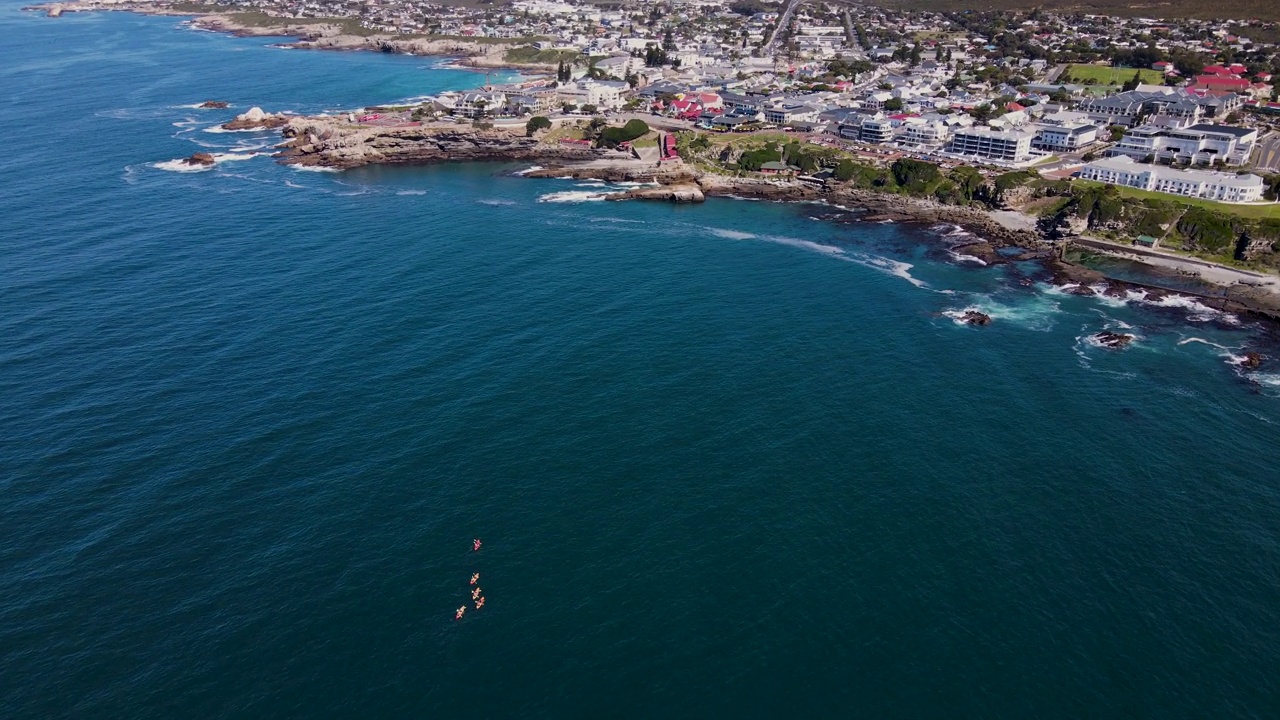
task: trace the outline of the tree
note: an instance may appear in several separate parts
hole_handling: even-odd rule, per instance
[[[562,111],[567,114],[567,113],[571,113],[577,110],[577,104],[567,103],[562,106]]]
[[[1142,83],[1141,72],[1137,71],[1131,79],[1122,84],[1122,90],[1126,92],[1136,90],[1138,86]]]
[[[979,122],[983,122],[993,117],[994,111],[991,105],[987,103],[984,103],[977,106],[971,111],[971,115]]]
[[[644,121],[637,119],[629,120],[623,127],[608,127],[600,135],[601,144],[610,147],[615,146],[622,142],[628,142],[644,136],[650,131],[649,127]]]
[[[676,44],[672,29],[668,28],[664,33],[662,44],[662,48],[667,51],[672,51],[676,49]]]
[[[838,181],[846,182],[854,178],[857,172],[857,167],[853,161],[848,159],[842,159],[837,164],[833,170],[833,175]]]
[[[585,104],[580,107],[581,112],[585,114],[594,115],[598,110],[597,106],[593,104]]]
[[[890,112],[898,112],[903,110],[904,104],[903,99],[896,97],[884,101],[883,109]]]
[[[526,123],[526,135],[531,137],[537,132],[541,130],[546,130],[552,128],[552,122],[546,116],[535,116]]]

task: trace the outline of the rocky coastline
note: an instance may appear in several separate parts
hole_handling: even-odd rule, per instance
[[[975,207],[947,205],[932,200],[856,188],[843,184],[739,177],[715,173],[675,160],[656,163],[638,161],[623,153],[527,136],[522,127],[489,127],[447,122],[408,123],[400,126],[372,126],[355,123],[352,117],[263,116],[279,123],[285,140],[274,157],[286,164],[345,170],[372,164],[420,164],[479,161],[530,162],[542,167],[521,173],[529,178],[557,178],[642,183],[642,187],[606,195],[606,201],[653,200],[679,203],[699,203],[710,197],[729,197],[781,202],[811,202],[858,210],[862,221],[957,225],[975,235],[972,241],[950,248],[990,265],[1022,260],[1042,261],[1054,283],[1072,294],[1110,293],[1123,298],[1131,291],[1143,292],[1153,302],[1172,294],[1196,295],[1206,307],[1280,322],[1280,296],[1268,289],[1245,285],[1223,285],[1219,294],[1179,290],[1110,277],[1068,260],[1065,252],[1071,241],[1053,240],[1033,225],[1004,223],[997,213]],[[1164,271],[1173,279],[1178,274],[1150,264],[1155,281]],[[1019,248],[1021,253],[999,252],[1008,248]]]
[[[508,61],[504,55],[510,44],[487,43],[455,37],[405,37],[387,34],[358,35],[349,33],[337,22],[303,22],[281,17],[268,24],[247,24],[238,20],[233,13],[203,14],[147,1],[102,2],[95,0],[33,4],[22,9],[44,13],[53,19],[67,13],[112,11],[164,16],[192,17],[191,26],[208,31],[225,33],[240,37],[278,37],[295,39],[280,46],[289,48],[348,51],[368,51],[458,58],[457,66],[484,70],[506,69],[536,73],[553,71],[556,66],[540,63],[521,63]]]

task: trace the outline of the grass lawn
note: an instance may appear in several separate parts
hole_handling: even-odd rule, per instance
[[[1159,71],[1147,69],[1138,70],[1126,68],[1117,68],[1092,65],[1075,64],[1068,67],[1060,80],[1068,77],[1074,82],[1087,85],[1120,85],[1132,79],[1136,71],[1140,75],[1143,83],[1152,84],[1164,84],[1164,75]]]
[[[507,62],[535,64],[554,65],[561,61],[571,62],[579,56],[579,52],[571,50],[539,50],[533,45],[522,47],[517,47],[506,51],[504,58]]]
[[[1280,203],[1238,204],[1224,203],[1198,198],[1192,198],[1163,193],[1142,190],[1121,186],[1115,186],[1122,196],[1137,199],[1153,199],[1185,205],[1196,206],[1245,218],[1258,219],[1280,219]],[[1102,183],[1074,178],[1071,182],[1086,186],[1102,186]]]

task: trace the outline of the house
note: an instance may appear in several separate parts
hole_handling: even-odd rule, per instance
[[[800,169],[782,162],[774,161],[762,163],[760,173],[768,175],[792,175]]]

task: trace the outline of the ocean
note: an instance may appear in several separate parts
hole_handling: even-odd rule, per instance
[[[209,131],[247,107],[305,112],[345,109],[484,84],[485,77],[433,58],[301,51],[184,28],[179,18],[80,13],[52,19],[0,5],[0,121],[5,130],[0,177],[0,710],[4,718],[631,717],[1273,717],[1280,704],[1280,378],[1275,363],[1249,374],[1231,364],[1247,348],[1280,355],[1275,329],[1180,298],[1150,301],[1069,296],[1049,286],[1034,262],[987,267],[947,249],[964,239],[958,229],[864,222],[842,208],[715,199],[699,206],[600,202],[602,183],[520,178],[521,166],[478,164],[305,173],[269,159],[273,133]],[[220,158],[213,170],[179,173],[172,161],[205,149]],[[1126,350],[1098,348],[1088,337],[1109,328],[1138,336]],[[476,572],[486,604],[455,621]],[[990,327],[960,326],[953,317],[973,306],[993,315]],[[206,99],[231,101],[230,110],[195,110]]]

